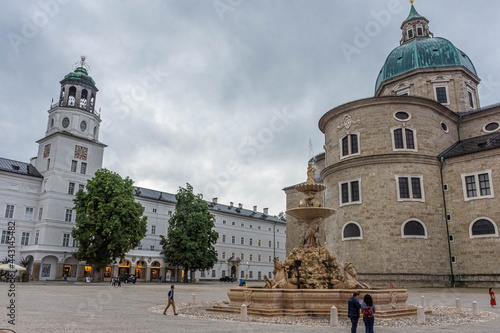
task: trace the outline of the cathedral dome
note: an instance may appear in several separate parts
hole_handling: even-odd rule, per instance
[[[471,60],[464,52],[457,48],[447,39],[437,37],[435,38],[415,38],[399,46],[392,51],[387,58],[378,76],[376,83],[375,91],[377,91],[382,82],[417,69],[443,67],[464,66],[477,77],[475,68]]]

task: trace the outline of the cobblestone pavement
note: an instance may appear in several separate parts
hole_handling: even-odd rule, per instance
[[[236,320],[230,321],[211,318],[194,318],[189,311],[192,294],[196,294],[196,301],[206,303],[227,300],[227,289],[237,283],[200,283],[176,285],[176,302],[180,315],[174,317],[170,309],[167,317],[158,312],[166,302],[166,295],[169,289],[169,284],[122,284],[122,288],[114,288],[107,284],[93,284],[57,282],[15,283],[15,326],[9,324],[9,285],[5,283],[0,284],[0,305],[4,314],[0,314],[0,329],[7,328],[19,333],[92,332],[196,332],[200,330],[204,332],[270,332],[350,332],[348,325],[333,328],[326,326],[325,320],[312,320],[305,325],[291,322],[286,324],[250,322],[242,323]],[[463,325],[450,325],[446,323],[436,326],[407,327],[383,326],[381,321],[375,323],[375,332],[496,332],[500,332],[499,308],[490,308],[487,289],[457,289],[423,288],[409,290],[409,304],[420,304],[420,296],[424,295],[429,306],[437,306],[454,307],[456,298],[460,297],[463,309],[471,309],[473,300],[478,302],[480,310],[488,312],[488,321]],[[454,324],[460,324],[460,317],[454,317]],[[433,324],[442,320],[434,317]],[[360,327],[357,332],[363,332],[364,328]],[[287,322],[285,319],[277,322]]]

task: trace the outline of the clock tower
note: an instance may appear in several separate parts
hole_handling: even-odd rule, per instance
[[[61,87],[58,101],[52,105],[48,113],[48,121],[45,136],[37,142],[39,146],[37,156],[30,161],[43,176],[40,198],[40,204],[43,208],[43,218],[41,222],[47,224],[47,228],[43,229],[45,235],[40,234],[40,240],[48,240],[54,237],[60,238],[60,232],[70,232],[74,225],[75,217],[73,200],[78,190],[85,188],[87,180],[93,177],[94,173],[102,167],[103,153],[106,145],[99,141],[100,113],[96,109],[96,98],[98,90],[93,79],[88,73],[90,69],[83,55],[80,61],[75,64],[74,71],[69,73],[60,81]]]

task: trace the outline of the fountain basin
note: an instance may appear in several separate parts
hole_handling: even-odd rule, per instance
[[[320,207],[298,207],[300,208],[295,208],[287,210],[286,214],[296,218],[302,221],[312,220],[318,218],[326,218],[334,214],[336,211],[335,209]]]
[[[248,315],[265,316],[293,316],[297,317],[318,316],[329,316],[332,305],[337,306],[339,317],[347,317],[348,300],[356,290],[340,289],[270,289],[255,287],[236,287],[229,290],[228,295],[230,302],[226,305],[220,305],[207,309],[207,311],[220,312],[239,313],[242,304],[246,304]],[[416,307],[409,307],[406,303],[408,296],[406,289],[365,289],[360,291],[362,299],[367,292],[372,296],[376,309],[376,318],[394,318],[416,316]]]

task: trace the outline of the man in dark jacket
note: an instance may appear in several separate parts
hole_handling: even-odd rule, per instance
[[[176,311],[175,303],[174,298],[174,285],[172,285],[170,290],[168,293],[168,304],[163,313],[165,315],[168,308],[172,305],[174,313],[174,315],[178,315]],[[359,314],[358,315],[359,317]]]
[[[355,292],[354,292],[352,297],[348,300],[348,316],[351,320],[352,325],[351,328],[351,333],[356,333],[358,322],[360,315],[360,310],[361,306],[359,302],[360,294],[361,293],[357,291]]]

